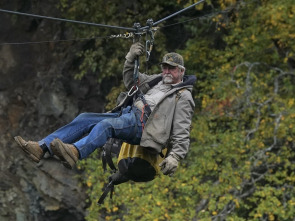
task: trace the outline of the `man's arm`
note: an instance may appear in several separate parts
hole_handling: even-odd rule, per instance
[[[133,44],[132,44],[129,51],[126,56],[126,60],[124,64],[123,73],[123,81],[125,85],[126,88],[129,89],[134,85],[133,79],[134,69],[134,62],[137,56],[141,56],[142,55],[144,51],[144,47],[141,43],[137,42]]]
[[[180,97],[178,101],[177,102],[173,120],[171,136],[171,145],[172,147],[171,152],[173,152],[182,159],[185,157],[189,149],[190,141],[190,129],[195,105],[190,92],[187,90],[183,92],[182,92]]]
[[[179,160],[184,158],[187,153],[189,149],[190,142],[189,138],[190,134],[190,128],[194,109],[195,105],[190,92],[186,91],[187,92],[183,92],[181,97],[177,102],[173,120],[172,130],[171,137],[171,149],[168,155],[159,165],[164,175],[173,175],[177,169]]]

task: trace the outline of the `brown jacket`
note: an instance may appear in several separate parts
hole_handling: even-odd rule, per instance
[[[145,125],[140,144],[141,146],[146,147],[156,152],[160,153],[164,147],[171,146],[171,151],[177,154],[180,158],[184,158],[189,149],[190,141],[189,137],[190,133],[190,127],[195,105],[191,93],[194,84],[196,80],[196,76],[184,76],[183,82],[171,88],[160,101],[159,101],[150,115]],[[161,80],[161,74],[149,75],[139,73],[139,80],[140,84],[139,87],[144,94],[150,89],[149,83],[154,80]],[[133,85],[133,78],[134,64],[129,62],[126,60],[124,65],[123,74],[123,80],[125,85],[129,90]]]

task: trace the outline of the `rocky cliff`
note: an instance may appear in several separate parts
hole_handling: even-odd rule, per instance
[[[1,164],[0,185],[0,220],[16,220],[20,221],[31,220],[42,220],[46,221],[61,220],[84,220],[86,208],[85,199],[85,187],[81,186],[76,175],[84,171],[70,170],[63,167],[57,159],[48,155],[41,162],[37,164],[29,160],[16,144],[12,137],[19,135],[26,139],[39,140],[54,130],[73,119],[78,113],[87,111],[96,112],[103,112],[104,102],[104,95],[103,91],[107,89],[96,83],[95,76],[89,75],[81,81],[74,81],[73,77],[80,61],[75,55],[83,46],[83,42],[52,42],[17,44],[3,44],[5,43],[36,42],[69,38],[71,34],[68,28],[62,23],[45,20],[0,13],[0,145],[0,160]],[[44,15],[62,17],[56,8],[57,0],[41,1],[19,0],[17,1],[5,1],[0,3],[0,8]]]

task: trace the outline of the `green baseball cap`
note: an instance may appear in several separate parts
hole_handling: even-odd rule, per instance
[[[173,52],[165,54],[161,63],[159,64],[167,64],[173,66],[177,66],[181,68],[184,68],[184,63],[183,58],[180,54]]]

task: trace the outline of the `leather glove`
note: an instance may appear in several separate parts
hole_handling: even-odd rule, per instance
[[[131,47],[130,48],[130,49],[125,58],[126,58],[127,61],[132,62],[134,61],[137,56],[141,56],[143,54],[144,50],[144,46],[139,42],[134,42],[136,43],[133,43]]]
[[[158,165],[161,167],[161,170],[165,176],[166,175],[172,176],[176,170],[178,166],[178,161],[179,163],[180,157],[178,155],[173,152],[170,152],[168,156]]]

